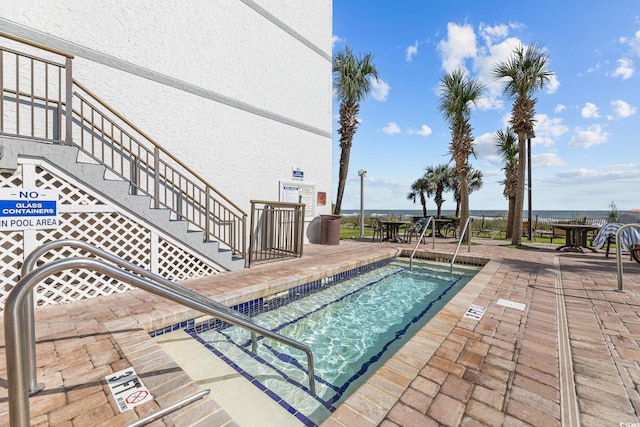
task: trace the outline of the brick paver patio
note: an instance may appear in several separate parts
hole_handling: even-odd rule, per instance
[[[612,426],[640,423],[640,264],[624,259],[624,292],[617,292],[616,258],[605,258],[604,254],[555,252],[553,245],[536,245],[538,249],[526,250],[501,247],[502,241],[475,238],[470,255],[463,247],[459,253],[492,260],[440,313],[323,424],[327,426],[455,426],[460,425],[551,426],[555,425]],[[195,317],[198,313],[139,290],[128,293],[36,310],[38,381],[46,384],[45,390],[30,398],[31,422],[38,426],[122,426],[200,389],[149,337],[148,332]],[[306,245],[303,258],[264,265],[245,270],[188,282],[192,289],[231,305],[242,300],[246,294],[254,296],[319,276],[325,271],[335,271],[398,253],[397,249],[410,249],[410,245],[351,240],[336,246]],[[125,413],[120,413],[104,381],[104,376],[133,365],[156,399]],[[238,425],[212,398],[205,398],[151,424],[157,426],[217,426]],[[4,323],[0,335],[0,426],[9,425],[4,338]],[[462,316],[471,303],[487,307],[480,321]],[[435,252],[451,253],[454,247],[448,239],[438,239]],[[525,304],[525,310],[497,304],[499,299]],[[431,252],[431,241],[420,247]]]

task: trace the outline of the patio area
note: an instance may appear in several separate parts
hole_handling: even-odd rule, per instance
[[[361,426],[552,425],[612,426],[640,422],[640,265],[624,256],[624,292],[618,292],[615,256],[606,259],[602,250],[597,253],[567,253],[555,251],[556,244],[531,244],[529,250],[504,247],[502,241],[474,237],[470,254],[463,245],[458,256],[488,262],[479,274],[432,320],[326,421],[323,426]],[[31,422],[38,426],[123,426],[201,389],[149,336],[150,332],[200,316],[194,311],[138,290],[127,293],[36,310],[37,364],[38,381],[47,384],[45,390],[30,398]],[[340,245],[305,245],[303,258],[255,266],[250,269],[185,282],[187,287],[226,304],[232,305],[328,275],[413,249],[414,244],[352,239],[340,241]],[[211,397],[207,397],[150,424],[156,426],[228,426],[240,424]],[[121,414],[103,378],[132,365],[156,399]],[[9,424],[4,339],[4,329],[0,330],[0,426]],[[456,249],[452,239],[437,239],[433,250],[431,240],[420,245],[420,250],[450,255]],[[463,316],[472,303],[486,308],[479,321]],[[498,299],[525,305],[522,311],[514,305],[498,305]],[[269,414],[262,415],[267,426]]]

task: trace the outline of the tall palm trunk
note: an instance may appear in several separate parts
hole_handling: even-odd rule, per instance
[[[425,196],[423,192],[421,192],[420,195],[421,202],[422,206],[423,216],[425,218],[427,217],[427,213],[426,200]]]
[[[351,146],[350,145],[346,146],[343,146],[341,151],[339,171],[339,179],[337,191],[337,195],[336,202],[334,210],[334,214],[339,215],[341,212],[341,205],[345,186],[348,174],[349,161],[350,155]]]
[[[509,196],[508,201],[509,207],[507,219],[506,236],[507,239],[511,238],[513,234],[514,212],[515,205],[516,201],[515,196]]]
[[[526,136],[524,132],[517,132],[519,149],[518,154],[518,174],[517,172],[518,179],[515,200],[513,224],[511,240],[512,245],[520,245],[522,240],[523,212],[523,208],[525,189],[525,180],[526,153],[525,138]]]
[[[357,117],[359,110],[359,104],[352,104],[342,103],[340,107],[340,124],[341,126],[339,130],[341,151],[339,171],[339,177],[334,214],[339,215],[341,212],[341,205],[347,178],[352,141],[358,124]]]

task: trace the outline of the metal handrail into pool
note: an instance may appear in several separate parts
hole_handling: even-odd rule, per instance
[[[244,314],[189,289],[181,286],[161,276],[127,261],[115,255],[80,240],[70,239],[62,239],[47,243],[33,250],[26,258],[21,271],[21,277],[23,277],[34,269],[39,258],[50,250],[66,247],[81,249],[131,271],[141,276],[146,277],[163,285],[175,291],[199,300],[220,310],[232,316],[238,316],[254,325],[253,319]],[[36,377],[35,337],[34,322],[34,300],[31,292],[25,307],[23,321],[25,325],[26,346],[29,377],[29,393],[32,395],[42,390],[45,385],[37,384]],[[251,331],[252,351],[256,352],[257,346],[256,331]]]
[[[458,243],[450,263],[450,274],[454,273],[453,272],[453,266],[457,255],[469,225],[473,220],[473,218],[472,217],[468,217],[462,230],[460,236]],[[471,236],[469,236],[468,243],[468,252],[472,251],[471,250]]]
[[[415,246],[410,257],[409,264],[409,268],[411,271],[412,267],[412,261],[415,254],[419,246],[419,245],[423,238],[427,229],[428,229],[429,225],[432,221],[434,217],[430,216],[427,221],[424,228],[423,229],[419,238],[418,238]],[[433,244],[435,248],[435,232],[436,234],[435,226],[435,222],[434,220],[432,227],[432,230]]]
[[[210,393],[210,389],[206,389],[193,394],[182,399],[174,403],[167,407],[161,409],[155,412],[149,414],[144,417],[130,423],[124,427],[137,427],[146,425],[151,422],[177,410],[178,409],[206,396],[206,395]]]
[[[20,279],[5,301],[4,321],[9,413],[9,422],[11,427],[22,427],[30,424],[28,378],[26,364],[27,352],[25,338],[24,311],[34,286],[54,273],[71,269],[86,269],[105,274],[115,279],[212,316],[256,332],[302,351],[307,355],[310,392],[315,395],[315,387],[313,355],[309,347],[258,325],[252,324],[239,317],[217,310],[200,299],[192,297],[115,266],[102,260],[78,257],[53,261],[31,271]]]
[[[631,223],[624,225],[618,229],[615,236],[616,252],[617,273],[618,285],[618,291],[624,291],[623,284],[623,274],[622,253],[622,248],[620,236],[621,236],[621,232],[625,229],[633,227],[640,230],[640,224]]]

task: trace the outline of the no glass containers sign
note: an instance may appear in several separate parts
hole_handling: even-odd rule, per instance
[[[8,231],[13,230],[46,229],[56,228],[58,225],[58,192],[53,190],[43,189],[32,190],[17,188],[4,188],[0,190],[0,230]]]

